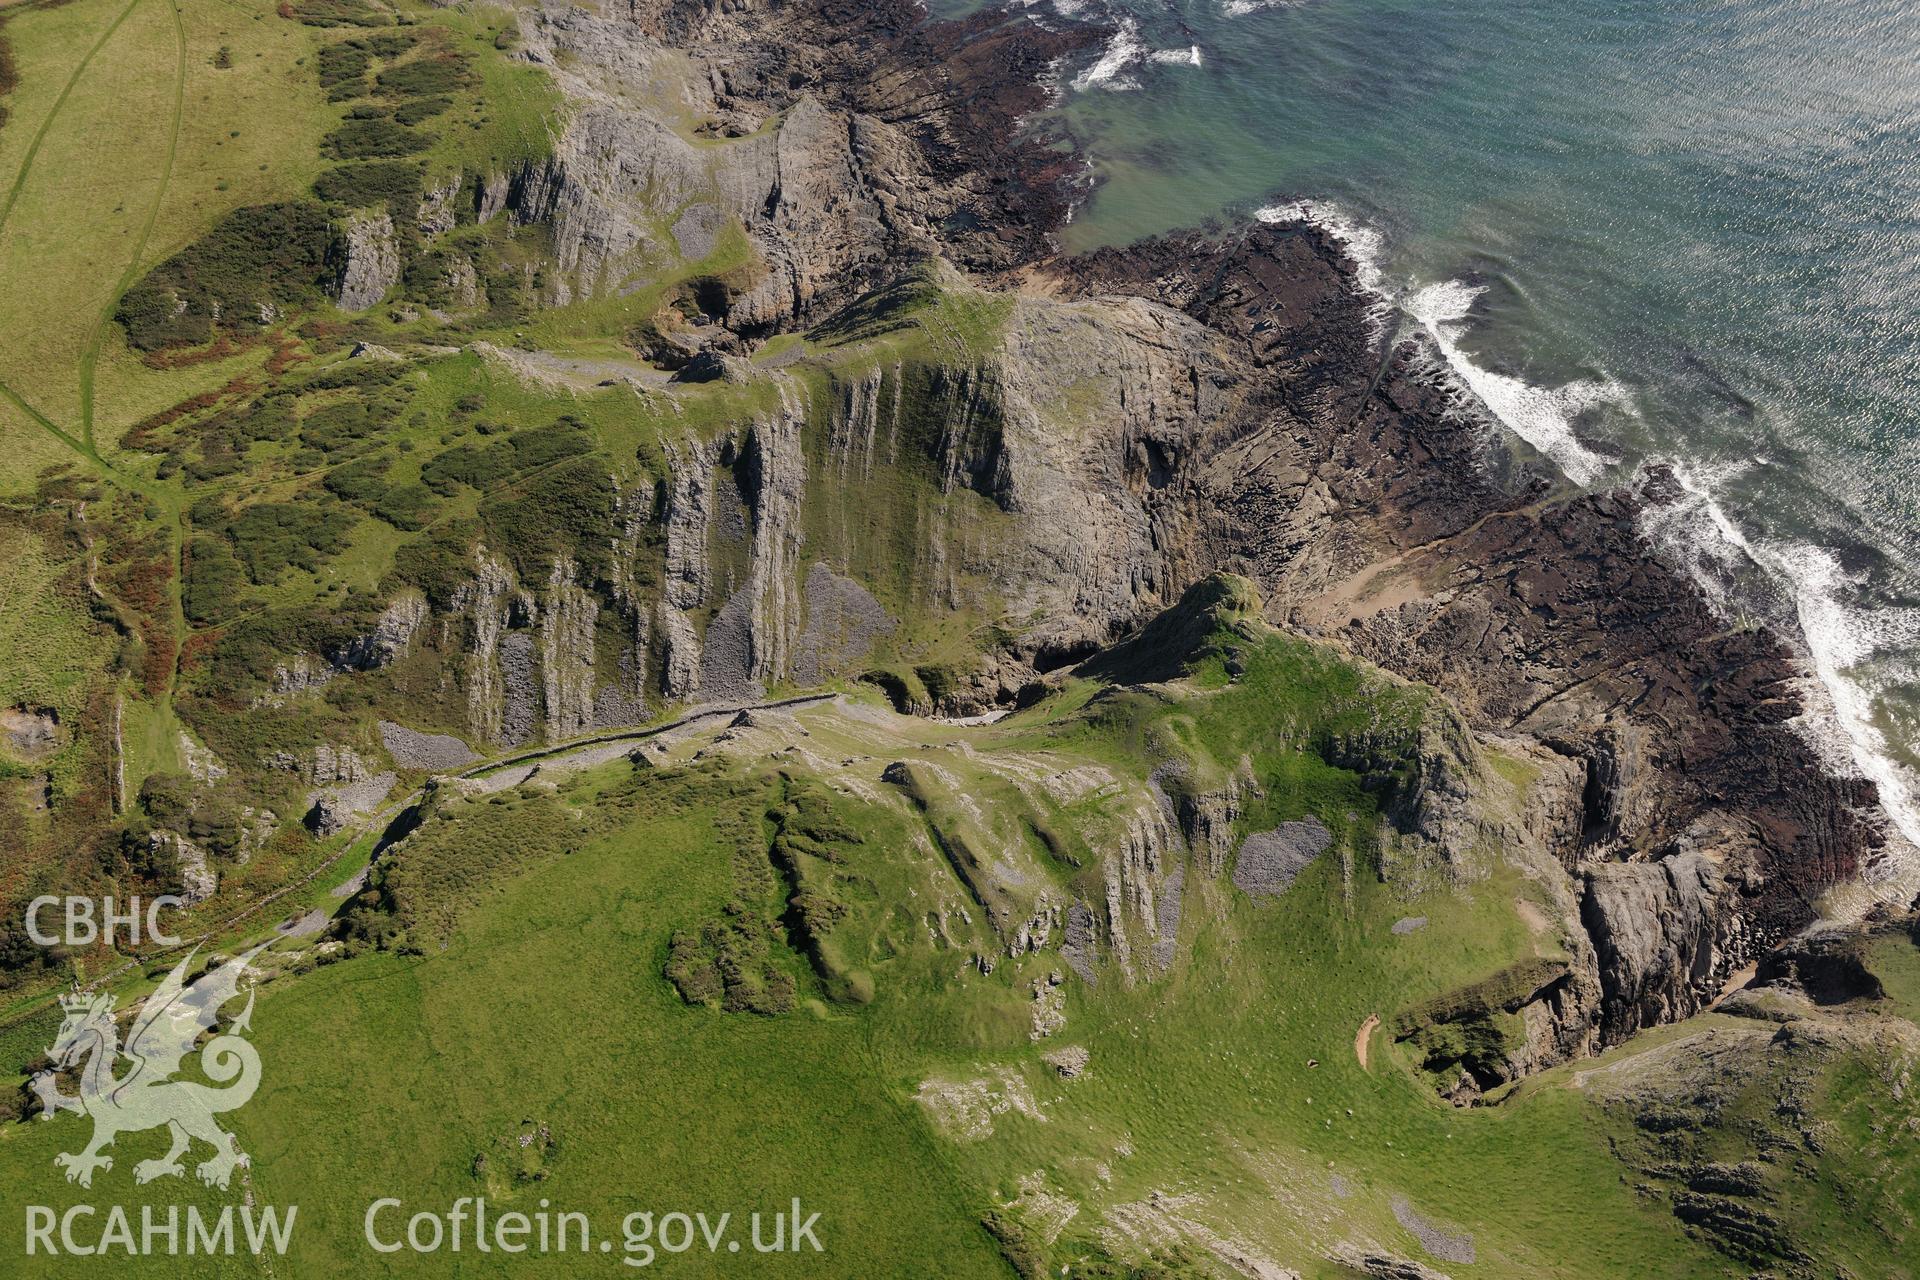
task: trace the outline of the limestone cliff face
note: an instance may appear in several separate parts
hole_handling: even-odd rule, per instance
[[[1139,298],[1086,304],[1022,299],[1013,308],[996,374],[1001,396],[1001,439],[995,494],[1017,521],[1019,536],[1008,612],[1045,619],[1018,639],[1021,656],[1041,667],[1084,655],[1138,625],[1212,566],[1203,543],[1197,493],[1185,477],[1205,424],[1228,412],[1237,399],[1237,378],[1220,357],[1215,338],[1186,316]]]
[[[1616,1043],[1636,1030],[1685,1018],[1707,1006],[1720,992],[1730,957],[1747,953],[1741,943],[1742,917],[1724,905],[1730,891],[1717,864],[1698,853],[1688,851],[1651,863],[1603,863],[1585,870],[1582,919],[1596,946],[1605,1006],[1600,1022],[1603,1044]]]
[[[337,254],[334,296],[340,308],[346,311],[362,311],[378,303],[399,280],[402,264],[401,254],[391,215],[385,212],[358,216],[348,221],[343,230]]]
[[[895,219],[899,188],[918,163],[914,151],[889,124],[856,111],[832,107],[804,89],[748,105],[729,93],[719,71],[688,73],[684,50],[669,51],[630,22],[574,8],[540,15],[527,26],[528,56],[551,69],[576,109],[546,162],[506,178],[501,204],[519,221],[551,224],[557,274],[552,302],[612,291],[656,277],[676,263],[700,263],[714,253],[729,225],[746,230],[760,264],[724,301],[728,323],[739,333],[764,334],[809,311],[823,294],[844,297],[869,266],[913,243],[925,254],[934,241]],[[676,128],[666,109],[642,105],[628,85],[672,99],[672,114],[726,120],[725,131],[698,147]],[[737,48],[715,58],[730,64],[740,56]]]
[[[673,264],[706,261],[731,225],[742,228],[755,249],[756,268],[708,297],[737,333],[760,337],[883,282],[900,260],[954,249],[956,233],[979,261],[1008,266],[1014,241],[979,217],[989,205],[1046,209],[1038,233],[1063,209],[1072,169],[1037,136],[1013,141],[1017,120],[1044,100],[1039,78],[1050,60],[1094,38],[1094,30],[1003,32],[984,16],[966,23],[929,25],[906,0],[882,0],[840,20],[816,6],[680,4],[655,2],[597,14],[581,8],[529,12],[522,25],[527,57],[551,71],[569,99],[571,114],[549,160],[519,172],[488,176],[474,194],[481,221],[504,211],[523,222],[550,222],[554,241],[553,302],[640,284]],[[697,140],[685,133],[687,119],[699,120]]]
[[[573,737],[595,726],[596,717],[595,640],[600,607],[597,598],[578,582],[575,563],[564,557],[555,560],[546,587],[538,634],[544,736],[551,741]]]
[[[780,681],[852,674],[915,615],[990,623],[977,666],[929,682],[924,704],[962,713],[1009,703],[1036,679],[1121,638],[1208,574],[1229,569],[1258,583],[1274,623],[1330,638],[1388,671],[1436,687],[1462,714],[1420,742],[1341,740],[1328,754],[1380,784],[1405,856],[1384,874],[1471,877],[1478,847],[1520,848],[1552,869],[1569,960],[1538,984],[1488,997],[1526,1023],[1527,1048],[1498,1070],[1527,1071],[1699,1008],[1730,974],[1811,919],[1810,902],[1890,839],[1867,782],[1833,776],[1786,724],[1801,712],[1794,652],[1774,634],[1732,628],[1639,537],[1639,515],[1672,487],[1655,471],[1628,492],[1573,493],[1507,441],[1422,342],[1386,330],[1339,242],[1306,224],[1157,242],[1045,264],[1041,290],[1008,290],[969,325],[929,325],[926,349],[824,374],[824,387],[715,357],[718,369],[776,386],[775,407],[664,441],[664,471],[621,490],[600,579],[562,560],[525,582],[484,549],[438,634],[460,653],[460,690],[474,732],[495,743],[567,736],[677,702],[748,700]],[[752,246],[692,299],[732,353],[906,287],[934,254],[983,274],[1047,259],[1074,162],[1012,124],[1038,103],[1045,62],[1091,37],[991,19],[928,24],[905,2],[651,0],[601,15],[574,8],[525,15],[526,55],[552,71],[570,106],[551,160],[471,186],[476,214],[551,225],[553,301],[621,291],[709,263],[730,235]],[[1040,904],[1003,922],[1013,938],[1060,932],[1071,962],[1106,946],[1140,973],[1177,925],[1188,864],[1217,875],[1246,786],[1236,780],[1117,833],[1101,900]],[[1488,742],[1522,762],[1533,781],[1497,819],[1476,806],[1489,782],[1475,755]],[[342,275],[342,305],[384,293],[377,225]],[[456,196],[432,192],[423,219]]]
[[[503,644],[508,626],[516,618],[514,584],[510,568],[482,547],[476,550],[474,578],[456,592],[452,602],[456,618],[465,622],[465,679],[469,726],[486,740],[513,742],[523,740],[524,736],[510,737],[505,721],[507,694],[502,658]]]
[[[791,650],[802,621],[799,562],[802,540],[802,508],[808,491],[802,437],[806,422],[806,407],[795,391],[784,387],[779,409],[754,423],[744,454],[753,527],[746,590],[751,605],[747,678],[759,688],[789,675]]]
[[[658,604],[658,629],[664,654],[660,689],[670,699],[687,699],[698,686],[701,659],[700,636],[691,613],[707,602],[713,588],[706,549],[712,518],[713,494],[720,444],[693,440],[667,443],[668,477],[664,515],[665,549],[665,585]]]
[[[1473,731],[1521,744],[1539,772],[1521,825],[1577,879],[1584,942],[1598,955],[1593,977],[1605,997],[1583,1013],[1599,1043],[1696,1010],[1754,956],[1807,923],[1820,890],[1852,874],[1894,834],[1874,808],[1871,783],[1833,775],[1787,722],[1804,710],[1793,687],[1802,667],[1778,635],[1729,627],[1683,574],[1663,564],[1639,534],[1639,514],[1671,488],[1657,470],[1632,491],[1575,494],[1515,450],[1424,344],[1383,331],[1339,243],[1307,225],[1254,228],[1224,241],[1175,240],[1093,255],[1060,270],[1081,297],[1145,293],[1203,323],[1249,394],[1189,442],[1173,483],[1198,490],[1200,557],[1258,581],[1277,621],[1333,638],[1387,669],[1437,687],[1462,709]]]
[[[354,638],[339,650],[328,654],[328,660],[337,669],[367,671],[388,666],[410,649],[416,636],[429,619],[430,611],[424,594],[416,590],[406,589],[397,593],[389,602],[372,630]]]

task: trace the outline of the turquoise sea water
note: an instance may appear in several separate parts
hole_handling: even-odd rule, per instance
[[[1063,12],[1120,23],[1111,44],[1059,69],[1055,115],[1079,139],[1101,180],[1068,229],[1069,248],[1107,244],[1220,218],[1313,216],[1342,226],[1406,325],[1427,328],[1458,372],[1510,426],[1584,483],[1627,482],[1645,460],[1671,460],[1698,496],[1649,533],[1692,562],[1731,615],[1771,615],[1805,634],[1823,713],[1807,725],[1841,761],[1875,776],[1908,837],[1920,840],[1920,783],[1912,773],[1920,727],[1920,5],[1907,0],[1110,0],[1034,0],[1021,20],[1059,22]]]

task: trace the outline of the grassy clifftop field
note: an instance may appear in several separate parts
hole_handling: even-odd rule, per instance
[[[360,1230],[373,1196],[436,1209],[481,1194],[502,1211],[543,1202],[587,1214],[603,1232],[635,1210],[773,1211],[796,1196],[822,1216],[825,1252],[780,1259],[799,1274],[1105,1275],[1368,1274],[1367,1258],[1402,1258],[1454,1276],[1739,1275],[1781,1240],[1823,1242],[1797,1269],[1900,1275],[1916,1138],[1877,1084],[1912,1061],[1913,1028],[1865,1009],[1834,1013],[1763,1001],[1532,1079],[1497,1108],[1455,1109],[1432,1093],[1434,1009],[1518,966],[1564,963],[1552,899],[1534,870],[1492,852],[1446,867],[1378,817],[1382,796],[1308,747],[1375,715],[1369,680],[1294,643],[1235,629],[1216,648],[1245,674],[1226,681],[1215,657],[1149,691],[1082,682],[991,728],[928,725],[856,697],[716,719],[644,741],[634,760],[589,752],[441,788],[347,913],[345,943],[293,937],[271,952],[255,1019],[267,1083],[234,1127],[252,1157],[251,1202],[301,1206],[287,1274],[453,1274],[452,1258],[370,1254]],[[1207,763],[1245,756],[1247,802],[1226,837],[1237,854],[1222,870],[1170,847],[1121,875],[1123,896],[1157,888],[1158,904],[1128,920],[1133,946],[1088,945],[1043,906],[1115,872],[1076,853],[1156,813],[1141,746],[1152,743],[1170,786],[1206,785]],[[7,1179],[55,1205],[86,1196],[47,1175],[82,1125],[73,1118],[0,1130]],[[1313,825],[1328,837],[1292,874],[1259,879],[1247,836]],[[459,1274],[579,1273],[581,1259],[465,1256]],[[1002,904],[1030,928],[1037,949],[1006,957],[993,921]],[[694,1252],[668,1260],[687,1273],[737,1274],[727,1257]],[[119,1143],[121,1165],[159,1149],[153,1134]],[[1900,971],[1904,938],[1878,962]]]

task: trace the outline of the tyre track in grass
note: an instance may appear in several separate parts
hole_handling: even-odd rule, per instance
[[[187,74],[187,41],[178,0],[167,0],[176,42],[174,92],[166,145],[156,189],[129,260],[92,327],[82,353],[78,373],[82,438],[91,449],[96,447],[94,432],[94,374],[109,324],[122,296],[131,286],[139,270],[170,188],[182,125]]]
[[[101,35],[75,68],[43,119],[21,161],[20,167],[0,206],[0,230],[4,227],[32,169],[38,153],[51,126],[62,110],[73,88],[85,74],[91,62],[142,0],[130,0],[127,5]]]

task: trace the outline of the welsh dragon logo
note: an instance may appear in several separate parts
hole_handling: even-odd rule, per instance
[[[51,1120],[61,1111],[77,1111],[94,1119],[93,1137],[83,1150],[54,1157],[68,1180],[90,1188],[95,1170],[111,1170],[112,1158],[101,1153],[118,1135],[167,1126],[172,1142],[164,1157],[138,1162],[133,1173],[138,1184],[185,1173],[181,1160],[195,1140],[213,1147],[213,1155],[196,1166],[197,1177],[207,1185],[227,1188],[234,1169],[247,1160],[234,1138],[215,1123],[215,1115],[242,1107],[256,1092],[261,1074],[259,1054],[247,1039],[254,999],[250,983],[244,1010],[199,1050],[201,1071],[220,1088],[190,1080],[174,1080],[203,1034],[216,1030],[221,1007],[238,996],[240,982],[264,944],[189,983],[184,980],[195,953],[182,960],[133,1015],[122,1044],[115,1014],[116,996],[75,994],[60,998],[65,1018],[49,1054],[56,1067],[36,1074],[31,1084],[42,1103],[41,1119]],[[60,1092],[59,1074],[82,1064],[77,1096]]]

